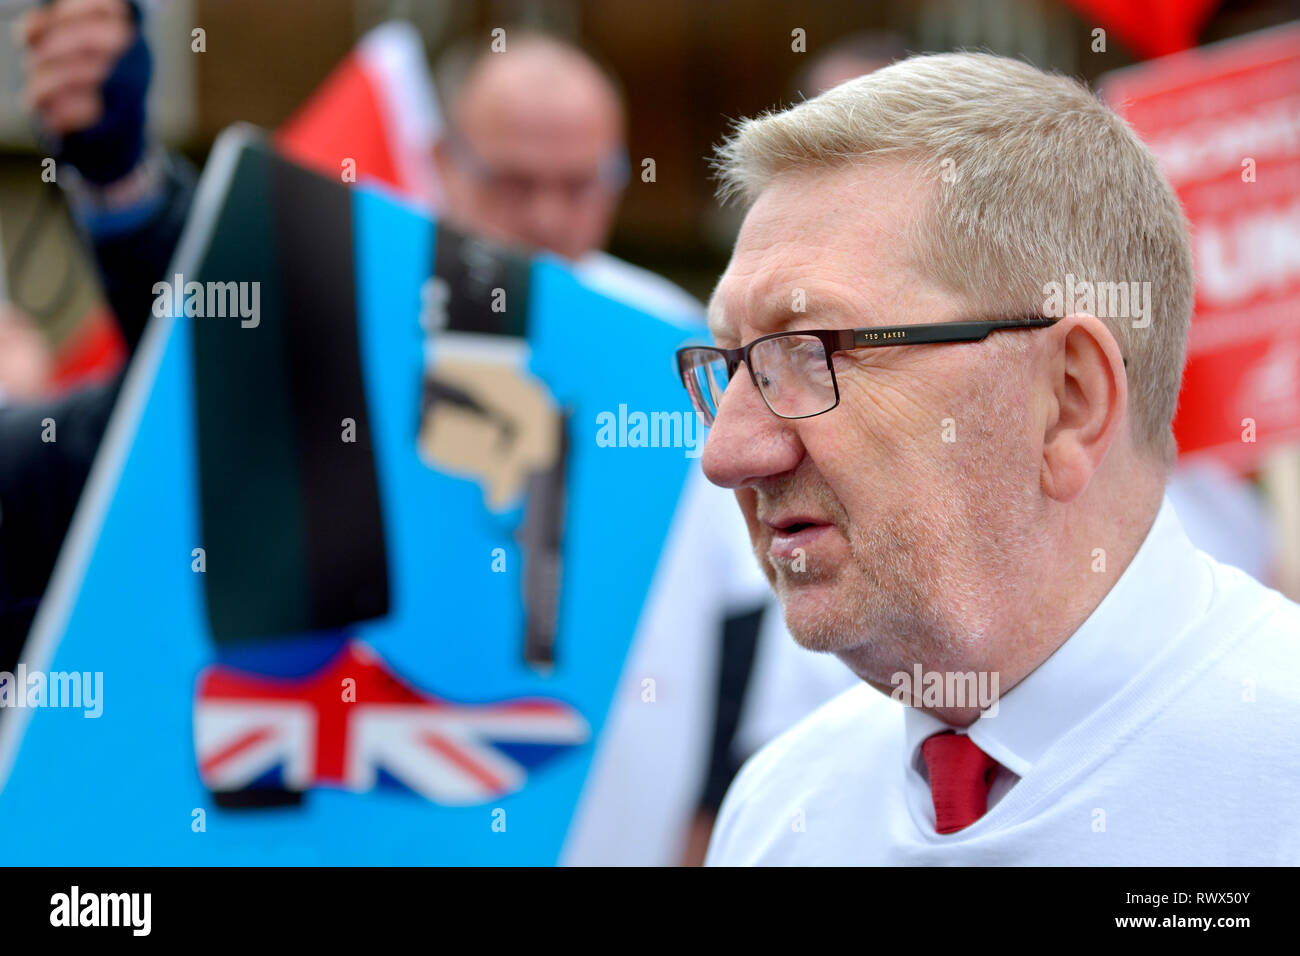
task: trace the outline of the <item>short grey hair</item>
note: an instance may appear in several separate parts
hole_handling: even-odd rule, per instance
[[[935,183],[934,201],[912,226],[914,255],[924,274],[992,314],[1040,314],[1050,283],[1150,282],[1152,308],[1145,327],[1134,328],[1128,316],[1103,316],[1126,359],[1134,439],[1169,464],[1176,452],[1171,426],[1180,387],[1194,295],[1194,278],[1188,226],[1176,196],[1151,153],[1123,121],[1083,85],[1016,60],[976,52],[915,56],[845,83],[794,107],[740,122],[714,155],[720,198],[752,202],[775,177],[789,171],[901,158]]]

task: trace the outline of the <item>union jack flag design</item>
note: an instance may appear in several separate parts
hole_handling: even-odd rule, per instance
[[[588,741],[591,729],[577,710],[555,699],[529,698],[485,704],[464,704],[441,699],[415,689],[391,672],[372,649],[354,638],[319,672],[296,681],[251,674],[218,664],[202,671],[197,684],[194,725],[196,753],[202,782],[213,793],[272,787],[295,791],[327,786],[361,793],[382,784],[398,784],[439,805],[468,805],[485,802],[521,789],[529,771],[554,755]]]

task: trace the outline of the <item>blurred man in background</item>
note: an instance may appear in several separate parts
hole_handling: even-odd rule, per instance
[[[446,195],[443,213],[449,222],[490,239],[550,251],[566,259],[586,282],[608,295],[655,312],[702,320],[702,305],[668,280],[603,252],[628,176],[624,108],[613,79],[579,49],[542,33],[510,31],[506,53],[457,46],[443,56],[435,77],[447,120],[443,135],[435,147],[435,161]]]
[[[811,98],[848,80],[871,73],[907,56],[908,50],[902,37],[894,33],[870,31],[850,34],[837,38],[816,53],[795,78],[796,96]]]
[[[454,49],[439,70],[448,129],[434,151],[450,222],[471,233],[559,255],[589,286],[637,308],[690,323],[703,320],[701,304],[671,282],[603,252],[628,174],[622,101],[613,80],[585,53],[550,36],[511,30],[507,54]],[[681,526],[690,529],[661,589],[655,626],[631,649],[566,852],[568,863],[661,864],[679,862],[706,772],[719,632],[725,615],[762,604],[767,593],[730,495],[706,483],[696,469],[685,493]],[[194,192],[194,178],[186,165],[146,139],[143,107],[150,60],[139,31],[139,10],[124,0],[60,0],[28,13],[21,27],[27,58],[27,100],[58,163],[71,205],[95,252],[105,291],[133,348],[150,312],[153,285],[165,272]],[[96,415],[72,465],[47,459],[27,418],[18,421],[4,448],[23,474],[9,483],[9,498],[28,500],[46,520],[20,537],[0,530],[0,548],[17,562],[39,549],[43,573],[24,579],[24,602],[34,611],[115,396],[117,382],[87,397]],[[32,501],[32,485],[55,473],[70,492],[58,501]],[[649,675],[666,691],[657,707],[643,706],[640,684]]]
[[[434,151],[448,221],[480,236],[552,251],[566,259],[585,283],[609,296],[662,316],[702,321],[702,306],[671,282],[603,251],[628,173],[623,102],[614,79],[583,51],[545,34],[509,30],[505,54],[458,46],[443,56],[435,75],[447,125]],[[731,729],[717,746],[719,714],[738,708],[744,681],[713,681],[714,672],[734,672],[736,660],[720,660],[729,636],[759,617],[769,599],[730,495],[711,486],[694,469],[685,496],[683,527],[690,536],[675,553],[683,556],[665,588],[663,620],[630,652],[603,744],[570,837],[566,857],[571,863],[632,864],[702,861],[714,810],[737,764],[729,759]],[[672,692],[666,702],[648,708],[641,698],[641,681],[648,676]],[[765,615],[778,640],[789,643],[778,614]],[[702,790],[706,809],[685,833]]]

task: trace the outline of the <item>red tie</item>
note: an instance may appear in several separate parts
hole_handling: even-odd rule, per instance
[[[936,833],[943,834],[957,832],[976,822],[987,811],[987,798],[998,764],[966,736],[945,730],[930,737],[922,743],[922,753],[928,768],[936,821]]]

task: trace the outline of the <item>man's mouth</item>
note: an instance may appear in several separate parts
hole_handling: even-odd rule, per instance
[[[835,527],[828,522],[815,516],[796,514],[788,514],[769,520],[763,519],[771,532],[771,540],[769,546],[769,553],[773,558],[791,560],[801,557],[796,551],[801,550],[805,553],[819,538]]]

